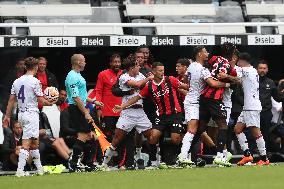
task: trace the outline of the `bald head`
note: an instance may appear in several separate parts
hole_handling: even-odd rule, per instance
[[[85,58],[84,57],[82,54],[73,54],[71,58],[71,64],[74,65],[78,64],[79,61]]]
[[[79,70],[79,72],[84,70],[85,64],[86,66],[85,57],[81,54],[73,54],[71,58],[72,69],[76,70],[78,72]]]

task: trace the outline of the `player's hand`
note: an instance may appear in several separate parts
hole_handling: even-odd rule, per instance
[[[93,131],[91,132],[90,133],[90,138],[93,139],[97,140],[98,138],[95,132]]]
[[[99,101],[95,101],[94,104],[95,105],[101,107],[105,106],[104,105],[103,103]]]
[[[153,80],[154,79],[154,75],[152,74],[151,74],[147,77],[149,80]],[[150,71],[150,73],[151,73],[151,72]]]
[[[220,72],[218,75],[218,79],[226,79],[228,76],[229,75],[223,72]]]
[[[129,92],[131,96],[132,95],[135,93],[135,89],[131,89]]]
[[[120,112],[121,110],[122,112],[122,106],[120,105],[115,105],[114,109],[113,107],[113,112],[116,113]]]
[[[93,123],[94,121],[90,114],[88,113],[86,113],[85,115],[85,119],[89,122],[87,123]]]
[[[10,126],[10,117],[5,116],[2,123],[3,127],[6,128]]]

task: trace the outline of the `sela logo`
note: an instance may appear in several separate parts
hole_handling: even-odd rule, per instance
[[[75,37],[39,37],[39,46],[42,47],[74,47],[76,46],[76,42]]]
[[[213,36],[180,36],[180,45],[215,45],[215,37]]]
[[[163,38],[159,37],[152,37],[152,45],[174,45],[174,39],[172,38],[167,37]]]
[[[241,45],[242,43],[242,39],[239,37],[233,36],[235,37],[224,36],[222,37],[221,38],[221,44],[228,42],[226,43],[232,43],[237,45]]]
[[[13,47],[29,46],[32,46],[33,44],[32,40],[27,38],[19,39],[21,38],[10,38],[10,46]]]
[[[281,45],[282,43],[282,36],[280,35],[249,35],[248,38],[248,44],[251,45]]]
[[[55,38],[49,37],[51,38],[47,38],[47,45],[50,46],[67,46],[69,45],[69,41],[68,39],[60,38]]]
[[[110,41],[110,45],[113,46],[138,46],[144,44],[146,44],[146,36],[111,36]]]
[[[101,38],[95,37],[97,38],[89,38],[85,37],[81,39],[81,42],[82,46],[103,46],[104,44],[104,40]]]

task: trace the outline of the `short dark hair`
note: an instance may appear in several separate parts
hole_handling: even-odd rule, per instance
[[[135,58],[136,57],[132,54],[129,55],[129,56],[124,59],[123,60],[122,65],[124,69],[128,70],[132,67],[134,67],[136,63]]]
[[[26,70],[31,70],[37,66],[38,64],[38,59],[37,59],[33,57],[29,57],[25,59],[25,64]]]
[[[144,48],[148,48],[149,50],[149,46],[148,46],[144,44],[143,44],[139,46],[138,46],[136,51],[140,51],[140,49]]]
[[[178,59],[177,62],[178,63],[179,63],[183,66],[184,66],[188,67],[190,63],[190,60],[187,58],[180,58],[182,59]]]
[[[198,53],[202,51],[203,48],[204,50],[205,46],[201,45],[202,46],[198,46],[194,47],[193,52],[193,59],[196,60],[196,55],[197,57]]]
[[[120,58],[121,60],[121,58],[120,54],[116,53],[114,54],[112,54],[110,58],[110,62],[111,62],[116,58]]]
[[[269,63],[265,60],[263,59],[259,61],[257,65],[258,68],[259,64],[263,64],[267,65],[268,68]]]
[[[249,53],[245,52],[241,52],[243,53],[239,53],[239,59],[244,60],[248,62],[252,61],[251,60],[251,57]]]
[[[159,66],[164,66],[163,63],[159,62],[154,62],[152,65],[152,69],[153,69]]]
[[[238,54],[237,51],[238,53],[236,46],[232,43],[226,42],[222,44],[221,47],[221,56],[222,56],[230,61],[231,61],[232,58],[234,54]]]

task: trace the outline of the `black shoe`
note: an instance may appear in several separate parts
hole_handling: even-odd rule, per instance
[[[206,161],[205,160],[201,158],[197,158],[196,162],[196,166],[200,167],[204,167],[206,165]]]
[[[138,159],[136,162],[138,170],[139,169],[145,169],[144,160],[143,159]]]
[[[80,168],[75,164],[71,161],[68,161],[68,166],[69,172],[82,172]]]
[[[85,166],[85,171],[88,172],[99,171],[100,169],[95,165],[88,165],[90,166]]]
[[[135,170],[135,166],[133,165],[129,166],[126,166],[126,170]]]

